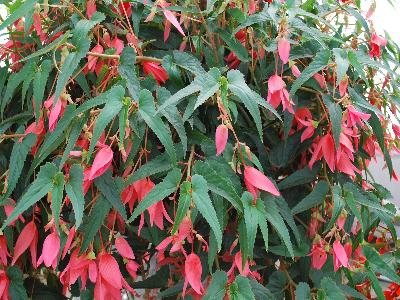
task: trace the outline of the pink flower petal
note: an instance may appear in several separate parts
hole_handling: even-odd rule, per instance
[[[165,9],[164,8],[163,12],[166,18],[184,37],[185,35],[185,34],[178,21],[175,16],[173,12]]]
[[[111,164],[113,157],[113,152],[111,148],[107,146],[108,147],[101,148],[98,152],[93,162],[88,179],[91,180],[102,175],[109,167]]]
[[[119,254],[123,257],[129,259],[134,259],[135,257],[132,249],[127,241],[122,237],[117,237],[115,240],[115,246]]]
[[[281,38],[278,42],[278,50],[279,56],[283,64],[285,64],[288,62],[290,53],[290,44],[285,38]]]
[[[187,281],[196,293],[201,295],[204,288],[203,288],[201,280],[202,271],[202,267],[200,259],[196,254],[192,253],[186,257],[185,264],[185,282],[187,285]]]
[[[256,169],[252,167],[248,166],[246,166],[244,170],[244,175],[245,181],[246,181],[256,188],[270,193],[274,195],[279,197],[280,193],[270,179],[269,179],[262,173]]]
[[[222,124],[217,127],[215,136],[216,150],[216,155],[219,156],[224,150],[226,146],[228,138],[228,134],[229,132],[227,126],[226,126],[223,124]]]

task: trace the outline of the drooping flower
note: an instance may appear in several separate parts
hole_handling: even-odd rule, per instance
[[[112,149],[108,146],[101,148],[96,155],[91,168],[90,171],[89,178],[87,179],[91,180],[102,175],[111,165],[113,157],[113,153]]]
[[[53,266],[51,267],[55,270],[57,265],[59,252],[60,250],[60,239],[56,231],[54,231],[54,232],[48,235],[45,240],[43,244],[43,245],[42,253],[38,260],[37,265],[39,266],[42,262],[47,267]]]
[[[372,33],[370,43],[369,41],[370,49],[369,53],[371,58],[378,57],[376,58],[380,58],[381,56],[381,47],[385,47],[387,43],[387,41],[386,39],[379,36],[375,33]]]
[[[343,78],[339,84],[339,93],[342,98],[347,92],[348,84],[348,78],[347,75],[344,79]]]
[[[262,190],[270,193],[275,196],[279,196],[280,194],[279,190],[277,189],[270,179],[267,178],[263,173],[258,170],[254,168],[249,166],[245,166],[244,171],[244,181],[246,186],[248,190],[253,196],[256,201],[258,190]]]
[[[75,236],[76,231],[75,227],[72,227],[69,231],[66,242],[65,241],[64,249],[62,254],[62,258],[63,260],[70,249]]]
[[[9,293],[10,279],[9,279],[5,270],[0,270],[0,300],[7,300],[11,299]]]
[[[297,131],[302,130],[300,129],[306,128],[303,132],[301,136],[301,142],[302,142],[307,139],[308,139],[314,135],[315,130],[318,125],[318,123],[312,119],[312,115],[309,109],[307,108],[301,108],[297,110],[295,114],[295,119],[297,122]]]
[[[371,115],[369,114],[360,112],[355,109],[353,105],[349,105],[347,108],[347,119],[346,117],[347,122],[347,126],[352,127],[358,124],[359,125],[362,127],[364,126],[363,121],[368,121]]]
[[[283,37],[278,40],[278,50],[279,56],[283,64],[285,64],[289,61],[290,49],[291,47],[289,41],[285,38]]]
[[[8,262],[7,263],[7,258],[10,257],[7,246],[7,242],[4,235],[0,235],[0,261],[1,265],[6,266],[7,266]]]
[[[224,150],[226,146],[228,138],[228,135],[229,131],[227,126],[223,124],[222,124],[217,127],[215,136],[216,150],[216,155],[219,156]]]
[[[327,259],[327,255],[323,241],[324,240],[319,240],[318,242],[314,243],[313,243],[311,251],[307,256],[311,256],[311,263],[313,268],[319,270],[323,267]]]
[[[167,73],[164,68],[160,65],[160,63],[144,61],[142,64],[143,66],[143,70],[146,75],[152,75],[159,85],[163,84],[169,77]]]
[[[97,60],[98,62],[98,56],[88,55],[87,57],[88,61],[87,68],[88,71],[93,72],[96,70]],[[98,44],[92,48],[90,52],[96,53],[99,54],[103,54],[104,50],[101,44]]]
[[[193,253],[191,253],[186,257],[185,264],[185,278],[182,295],[184,299],[184,297],[188,283],[189,283],[192,288],[197,294],[202,295],[202,294],[204,290],[201,280],[202,271],[202,267],[201,262],[199,256]]]
[[[313,78],[317,81],[318,85],[322,88],[320,89],[326,89],[326,82],[324,76],[319,73],[317,73],[313,75]]]
[[[96,5],[96,0],[87,0],[86,5],[86,14],[89,20],[90,19],[91,19],[93,15],[97,10]]]
[[[46,36],[43,31],[42,29],[42,25],[41,20],[40,13],[36,12],[33,15],[33,21],[34,27],[38,36],[39,36],[41,42],[43,42],[46,40]]]
[[[115,247],[119,254],[123,257],[127,259],[134,259],[135,257],[132,249],[127,241],[122,237],[117,237],[115,240]]]
[[[331,171],[334,172],[335,170],[335,144],[332,135],[328,132],[326,135],[321,138],[319,138],[319,141],[314,148],[314,151],[311,158],[309,162],[309,168],[312,169],[312,167],[315,162],[315,161],[320,160],[323,156]]]
[[[14,265],[17,260],[29,247],[30,249],[31,258],[33,267],[36,268],[37,250],[38,236],[38,232],[34,220],[25,225],[25,226],[19,235],[14,248],[14,255],[12,260],[11,265]]]
[[[345,249],[338,239],[333,244],[333,258],[334,270],[335,272],[342,266],[346,268],[349,268],[349,259],[345,250]]]
[[[292,73],[297,79],[301,74],[301,73],[298,67],[294,64],[293,64],[291,68]]]
[[[7,217],[8,218],[12,213],[15,207],[15,200],[11,199],[7,200],[11,203],[7,204],[4,205],[4,210]],[[20,215],[10,222],[8,226],[15,226],[15,223],[18,218],[23,224],[26,221],[22,215],[22,214]]]
[[[37,137],[36,142],[34,146],[32,146],[31,151],[32,155],[35,155],[39,146],[41,143],[43,139],[45,134],[44,121],[43,117],[40,117],[40,118],[37,123],[34,121],[26,128],[25,133],[26,134],[32,133],[36,135]],[[19,140],[19,142],[21,142],[23,138],[21,137]]]
[[[49,129],[52,133],[54,131],[57,124],[59,118],[62,116],[66,106],[66,101],[65,101],[63,96],[62,96],[58,99],[56,104],[54,106],[54,94],[44,102],[44,106],[51,111],[48,117],[49,121]]]
[[[101,300],[112,299],[121,299],[121,289],[124,288],[134,294],[134,291],[128,284],[125,280],[120,271],[119,266],[117,262],[113,256],[108,253],[104,252],[99,255],[98,262],[98,278],[97,276],[94,292],[95,299]]]
[[[283,110],[287,110],[291,113],[294,114],[293,106],[292,108],[293,103],[289,98],[289,94],[285,87],[286,85],[282,78],[279,76],[275,74],[270,77],[268,81],[268,92],[267,101],[275,108],[276,108],[281,104],[282,104]]]

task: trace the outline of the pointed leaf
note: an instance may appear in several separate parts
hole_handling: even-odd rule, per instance
[[[173,228],[171,233],[173,236],[178,229],[180,224],[186,215],[186,214],[189,209],[191,202],[191,183],[187,181],[185,181],[181,184],[180,189],[180,196],[178,201],[178,205],[174,222]]]
[[[51,191],[52,197],[51,207],[53,215],[56,228],[59,232],[61,205],[64,197],[63,196],[65,179],[64,181],[64,174],[60,172],[59,172],[52,178],[53,184]]]
[[[213,206],[210,198],[208,194],[208,188],[206,180],[200,175],[197,174],[192,177],[192,197],[194,202],[196,206],[199,211],[209,224],[214,234],[217,241],[218,247],[218,252],[221,248],[222,240],[222,233],[221,229],[216,212]]]
[[[156,112],[154,104],[154,99],[150,91],[146,90],[141,90],[139,97],[139,113],[142,118],[151,129],[161,142],[165,148],[165,149],[174,164],[176,161],[176,154],[170,131],[168,127],[164,123],[159,115],[156,115]]]
[[[213,275],[212,273],[212,278],[210,284],[207,289],[207,291],[203,298],[203,300],[222,300],[225,295],[226,291],[227,276],[226,272],[222,271],[216,271]]]
[[[296,206],[292,208],[292,214],[294,215],[309,209],[323,202],[324,201],[329,189],[328,183],[325,181],[319,181],[314,188],[313,191],[300,201]]]
[[[83,194],[83,189],[82,185],[84,177],[82,168],[79,164],[74,164],[69,171],[69,180],[65,187],[66,192],[72,204],[75,216],[75,225],[77,229],[82,222],[84,207],[85,200]]]
[[[121,77],[125,79],[127,83],[127,87],[130,95],[134,101],[137,101],[139,97],[140,85],[136,75],[135,69],[136,69],[135,65],[136,57],[135,50],[130,47],[125,47],[122,52],[119,62],[118,70]]]
[[[151,206],[156,203],[162,200],[174,192],[178,187],[180,181],[181,175],[180,170],[175,168],[169,172],[162,182],[154,186],[153,188],[137,206],[128,221],[128,223],[133,221],[142,213]]]
[[[334,100],[330,95],[324,94],[322,97],[324,103],[328,109],[329,113],[329,117],[332,125],[332,130],[333,136],[335,143],[336,148],[338,148],[340,143],[341,124],[342,122],[342,114],[343,114],[339,104],[336,104]]]

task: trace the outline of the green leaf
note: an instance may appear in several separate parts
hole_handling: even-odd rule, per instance
[[[16,266],[11,266],[7,268],[6,272],[7,276],[10,281],[10,283],[8,287],[8,293],[10,297],[10,299],[17,300],[26,300],[30,299],[28,298],[26,290],[23,284],[24,279],[23,278],[23,274],[21,270]]]
[[[352,50],[349,50],[348,53],[348,59],[350,63],[353,67],[355,71],[356,74],[355,75],[356,77],[360,76],[364,81],[364,82],[368,82],[367,77],[366,79],[365,72],[363,66],[358,60],[356,53]]]
[[[96,186],[103,195],[110,203],[121,215],[124,220],[127,220],[127,217],[124,205],[123,206],[122,200],[120,196],[120,192],[116,184],[115,179],[112,178],[112,174],[110,170],[107,170],[102,176],[95,178],[94,182]]]
[[[292,85],[290,92],[290,97],[293,97],[299,88],[315,74],[325,68],[329,62],[330,58],[330,50],[325,49],[321,49],[316,55],[313,61],[305,68],[301,74],[295,81]]]
[[[218,252],[221,248],[222,240],[222,233],[221,229],[216,212],[213,206],[210,198],[208,194],[209,189],[206,181],[203,176],[197,174],[192,176],[192,197],[194,202],[196,206],[199,211],[209,224],[214,234],[217,241],[218,247]]]
[[[119,63],[118,70],[121,77],[125,79],[127,83],[127,87],[129,91],[130,96],[132,97],[134,101],[137,101],[139,97],[140,85],[136,75],[135,69],[136,69],[135,65],[136,57],[135,50],[130,47],[125,47],[122,52]]]
[[[220,80],[221,74],[218,68],[212,68],[207,74],[198,76],[195,79],[195,81],[200,81],[200,87],[201,85],[199,96],[198,94],[197,100],[194,106],[194,110],[195,110],[211,97],[219,90],[220,86]]]
[[[227,32],[223,30],[219,30],[219,35],[226,44],[229,49],[233,52],[235,53],[239,60],[243,62],[247,62],[249,61],[249,57],[248,50],[241,44],[239,40],[236,39],[234,35],[231,35]]]
[[[239,25],[234,31],[233,33],[235,34],[236,33],[242,29],[249,26],[254,25],[252,24],[264,23],[264,22],[272,20],[268,10],[268,6],[266,4],[261,12],[248,16],[246,20]]]
[[[386,298],[384,294],[382,289],[381,284],[378,280],[378,279],[374,272],[368,269],[367,272],[369,278],[370,278],[372,285],[372,286],[379,300],[385,300]]]
[[[70,31],[66,31],[63,35],[60,36],[56,39],[42,48],[23,58],[19,60],[19,62],[23,62],[31,59],[37,57],[41,56],[57,48],[66,42],[70,34]]]
[[[204,75],[206,74],[206,72],[197,58],[191,54],[187,52],[183,52],[176,50],[173,51],[173,56],[176,64],[182,68],[193,73],[195,76]]]
[[[322,97],[324,103],[328,109],[329,113],[329,116],[332,126],[331,126],[336,148],[338,148],[340,143],[341,124],[342,120],[342,110],[339,104],[336,104],[334,100],[331,95],[325,94]]]
[[[256,299],[270,300],[274,300],[275,298],[273,294],[271,293],[269,289],[264,286],[253,279],[250,279],[249,281],[253,292],[255,296]]]
[[[121,99],[115,98],[108,101],[101,111],[98,117],[93,131],[93,135],[91,140],[89,149],[87,155],[88,159],[90,159],[95,146],[101,135],[104,131],[106,127],[116,116],[121,110],[123,105]]]
[[[16,141],[12,150],[10,158],[9,173],[7,178],[8,184],[6,193],[0,198],[3,199],[9,197],[14,190],[17,184],[23,168],[26,159],[29,152],[32,147],[36,142],[36,136],[33,134],[29,134],[25,136],[21,142]]]
[[[101,94],[94,98],[90,99],[86,101],[77,108],[75,112],[75,116],[77,116],[80,114],[88,111],[95,107],[102,105],[106,103],[112,99],[121,99],[123,98],[125,93],[125,89],[121,86],[119,85],[115,85],[112,87],[107,91]]]
[[[70,132],[67,141],[68,139],[67,144],[65,147],[64,152],[59,164],[59,170],[63,169],[64,164],[68,158],[68,157],[70,153],[73,149],[82,131],[84,124],[86,124],[87,118],[88,117],[83,116],[82,117],[78,117],[74,120],[72,125],[71,126]]]
[[[212,159],[207,159],[204,161],[196,161],[195,165],[193,169],[194,173],[198,174],[204,177],[207,182],[208,188],[214,193],[228,200],[239,212],[243,211],[241,200],[239,195],[241,194],[241,185],[239,180],[237,176],[228,164],[222,160]]]
[[[336,85],[337,87],[339,84],[345,76],[349,67],[350,63],[349,63],[347,51],[345,49],[335,48],[333,50],[334,57],[335,55],[336,70],[337,74]]]
[[[52,198],[51,207],[54,218],[54,220],[57,231],[59,231],[61,205],[64,197],[63,196],[65,179],[64,181],[64,174],[60,172],[59,172],[53,177],[52,182],[53,180],[53,185],[51,191]]]
[[[357,19],[357,21],[361,23],[361,24],[364,28],[368,35],[370,35],[370,30],[367,22],[361,14],[355,9],[347,5],[342,7],[342,8],[346,10]]]
[[[332,279],[328,277],[324,277],[321,282],[321,286],[323,289],[326,295],[326,300],[346,300],[346,297],[343,292],[336,284]]]
[[[300,201],[296,206],[292,208],[292,213],[293,215],[307,210],[323,202],[325,199],[329,189],[328,183],[325,181],[319,181],[314,188],[313,191]]]
[[[313,169],[311,169],[307,166],[302,169],[296,171],[291,174],[280,182],[279,181],[278,186],[279,190],[282,190],[301,185],[312,182],[316,179],[316,176],[320,168],[320,165],[314,165]]]
[[[7,27],[11,25],[16,21],[19,19],[24,17],[27,13],[32,11],[35,5],[36,1],[37,0],[26,0],[12,13],[8,16],[8,18],[3,21],[0,25],[0,31],[4,30]]]
[[[266,220],[266,216],[265,207],[263,201],[259,201],[258,199],[256,206],[257,205],[258,214],[257,218],[258,220],[258,224],[260,228],[261,233],[264,241],[265,251],[268,251],[269,245],[268,247],[269,236],[268,229],[268,225]]]
[[[212,275],[212,279],[208,287],[205,295],[203,296],[203,300],[222,300],[225,295],[226,291],[227,276],[226,272],[222,271],[217,271],[213,274]]]
[[[175,106],[170,106],[161,112],[161,113],[175,129],[178,134],[182,145],[184,155],[185,154],[187,150],[187,136],[186,134],[184,122],[182,117],[178,110]],[[159,100],[159,104],[162,105],[171,95],[169,91],[163,87],[162,87],[158,89],[157,94],[157,99]]]
[[[171,170],[173,167],[171,163],[167,154],[166,153],[158,156],[143,165],[135,171],[132,175],[128,176],[128,177],[124,184],[124,188],[135,182],[139,180],[153,175]]]
[[[128,221],[128,223],[132,222],[135,219],[142,213],[151,206],[156,203],[163,200],[164,198],[168,196],[172,193],[176,191],[180,182],[181,174],[180,170],[175,168],[169,172],[162,182],[154,186],[153,188],[146,196],[136,207]]]
[[[295,293],[296,299],[300,299],[304,300],[311,299],[311,293],[310,288],[308,284],[304,282],[301,282],[297,285]]]
[[[259,212],[256,206],[252,203],[254,202],[252,194],[245,192],[242,197],[242,201],[244,209],[244,219],[247,235],[249,254],[250,260],[253,260],[253,255],[254,245],[256,238],[257,233],[258,221]]]
[[[90,47],[90,42],[87,36],[89,31],[96,25],[104,20],[105,18],[104,14],[97,12],[92,16],[91,20],[86,20],[88,19],[78,21],[75,28],[73,32],[73,36],[71,42],[76,48],[76,51],[69,54],[65,59],[61,67],[57,81],[55,90],[54,95],[54,99],[53,106],[55,106],[58,100],[68,81],[75,70],[78,66],[81,59],[86,57],[88,51]]]
[[[191,202],[191,183],[187,181],[185,181],[181,184],[180,189],[180,196],[178,201],[178,205],[174,222],[173,228],[171,234],[175,234],[178,229],[180,224],[186,215],[189,209]]]
[[[163,111],[166,107],[173,106],[177,104],[183,99],[188,96],[193,94],[201,90],[201,85],[200,76],[197,76],[194,81],[193,81],[187,86],[182,89],[181,89],[166,100],[163,105],[160,106],[157,112],[157,114]]]
[[[240,275],[238,275],[233,283],[230,285],[229,290],[229,295],[231,300],[255,300],[255,297],[250,284],[249,279]]]
[[[15,207],[10,215],[4,222],[1,229],[2,230],[12,221],[47,194],[52,188],[53,184],[53,179],[57,172],[57,167],[52,163],[46,163],[40,170],[37,177],[29,187],[25,194],[18,200]]]
[[[265,216],[275,229],[287,248],[292,258],[293,257],[294,257],[293,247],[291,242],[289,233],[287,228],[281,216],[275,203],[276,202],[272,202],[268,203],[268,209],[265,209]]]
[[[291,229],[295,237],[297,242],[300,244],[301,238],[297,226],[295,222],[289,206],[288,205],[286,201],[282,196],[276,197],[271,195],[267,195],[266,198],[271,200],[267,200],[269,201],[273,201],[276,205],[278,208],[279,212],[285,221],[286,223]]]
[[[398,284],[400,284],[400,277],[394,269],[388,263],[383,260],[381,255],[373,248],[368,246],[364,246],[363,248],[363,252],[371,268],[374,272],[378,272],[383,275],[387,277]]]
[[[345,199],[346,203],[349,207],[351,211],[360,223],[362,231],[365,229],[363,220],[360,212],[357,207],[355,202],[353,193],[349,192],[345,192]]]
[[[43,100],[43,98],[45,89],[49,75],[52,68],[52,65],[50,60],[44,60],[37,71],[34,76],[33,83],[33,96],[35,104],[35,111],[39,113]]]
[[[141,90],[139,97],[139,109],[138,111],[140,115],[146,123],[148,125],[164,146],[166,150],[172,161],[174,165],[176,161],[176,154],[174,146],[169,128],[165,125],[160,116],[156,114],[153,97],[150,91],[146,90]]]
[[[72,204],[75,216],[75,225],[77,229],[82,222],[84,207],[85,199],[84,199],[82,183],[84,178],[82,166],[75,164],[70,167],[69,173],[69,180],[66,184],[65,189],[68,196]]]
[[[110,202],[106,200],[101,193],[95,203],[91,213],[85,220],[82,226],[83,236],[82,247],[81,245],[80,253],[85,252],[102,225],[109,212],[111,208]]]
[[[332,193],[333,195],[333,205],[334,205],[332,214],[331,218],[325,228],[326,228],[324,232],[328,232],[332,227],[336,221],[342,211],[344,207],[344,202],[341,196],[341,191],[339,186],[334,186],[333,189]]]
[[[359,94],[356,90],[351,87],[348,87],[348,91],[350,96],[351,97],[353,102],[355,105],[363,108],[382,116],[383,115],[381,111],[376,107],[369,103],[371,102],[367,101],[366,101],[364,97]]]
[[[227,75],[228,81],[228,89],[235,95],[240,99],[246,108],[250,113],[256,125],[259,135],[262,140],[262,126],[259,108],[258,107],[258,103],[257,98],[260,96],[250,89],[246,83],[244,79],[244,75],[240,71],[236,70],[230,70]],[[263,103],[267,105],[267,109],[272,112],[280,118],[275,109],[271,106],[263,99]]]

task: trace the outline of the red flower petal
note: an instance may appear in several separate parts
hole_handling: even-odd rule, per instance
[[[256,169],[252,167],[248,166],[246,166],[244,170],[244,176],[246,181],[256,188],[270,193],[275,196],[279,196],[281,194],[280,193],[271,180],[266,177],[263,173]]]
[[[113,257],[108,253],[103,253],[100,257],[98,266],[101,277],[112,286],[118,289],[122,289],[122,283],[121,278],[122,276],[120,272],[118,263],[117,262],[114,257]]]
[[[134,259],[135,257],[132,249],[127,241],[122,237],[117,237],[115,240],[115,247],[119,254],[123,257],[129,259]]]
[[[187,281],[196,293],[201,295],[203,290],[203,288],[201,280],[202,271],[202,267],[200,259],[196,254],[192,253],[186,257],[185,264],[185,283],[187,286]]]
[[[185,34],[183,30],[175,16],[173,12],[165,9],[164,8],[163,12],[166,18],[184,37],[185,35]]]
[[[97,177],[102,175],[109,167],[111,164],[113,157],[113,152],[111,148],[107,146],[105,147],[100,149],[95,158],[93,162],[92,168],[91,168],[88,180],[92,180]]]
[[[32,221],[26,225],[19,235],[14,248],[14,256],[11,265],[14,265],[15,263],[18,259],[28,248],[34,241],[35,236],[37,236],[37,229],[35,223]],[[36,265],[36,256],[35,260],[31,262],[35,265]]]
[[[290,44],[285,38],[281,38],[278,42],[278,50],[279,56],[283,64],[285,64],[288,62],[290,53]]]

